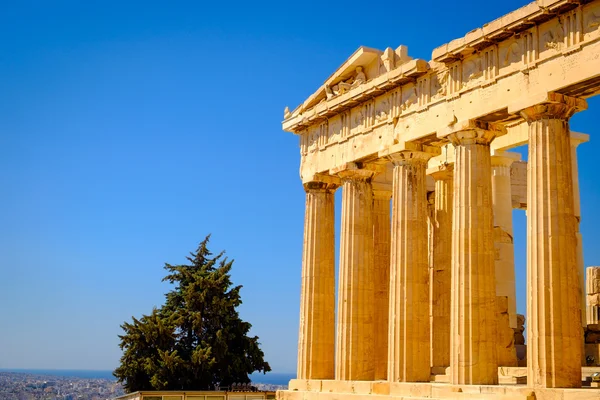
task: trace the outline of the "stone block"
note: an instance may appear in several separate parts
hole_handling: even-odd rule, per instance
[[[307,380],[293,379],[291,379],[288,386],[290,392],[291,391],[303,391],[307,390],[308,382]]]
[[[386,395],[386,396],[390,394],[390,383],[388,382],[373,382],[372,387],[372,392],[373,394],[382,395]]]
[[[433,366],[432,368],[431,366],[431,374],[434,375],[445,375],[446,373],[446,367]]]
[[[372,392],[372,383],[374,382],[364,381],[352,381],[351,389],[353,394],[360,394],[362,395],[367,394],[371,394]]]
[[[590,306],[600,306],[600,294],[598,293],[594,293],[596,294],[588,294],[587,297],[587,305]]]
[[[586,272],[586,292],[589,296],[589,294],[595,294],[600,293],[600,267],[587,267]]]
[[[428,383],[414,383],[394,382],[390,384],[390,396],[422,397],[428,398],[431,397],[432,386]]]
[[[431,378],[432,382],[441,383],[450,383],[450,377],[449,375],[445,375],[441,374],[443,375],[432,375]]]
[[[277,400],[303,400],[304,394],[306,392],[298,391],[292,391],[289,390],[285,391],[277,391]]]
[[[328,380],[324,380],[322,383],[322,392],[341,393],[353,393],[353,381]]]

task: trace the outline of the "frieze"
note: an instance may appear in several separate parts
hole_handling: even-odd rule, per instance
[[[600,5],[594,5],[586,6],[583,10],[583,31],[585,39],[588,40],[592,39],[594,36],[597,37],[600,30]]]
[[[375,102],[375,106],[374,125],[378,125],[378,124],[387,122],[391,116],[391,100],[392,96],[389,92],[388,94],[376,98]]]
[[[522,49],[521,44],[518,39],[513,39],[509,45],[504,49],[502,60],[502,66],[505,67],[515,63],[521,62],[522,58]]]
[[[472,84],[479,78],[483,76],[483,71],[481,63],[481,57],[478,55],[474,55],[463,62],[462,68],[463,74],[462,83],[462,87],[466,87]]]
[[[330,143],[334,143],[339,141],[343,136],[343,121],[342,121],[344,114],[340,114],[335,116],[330,119],[328,124],[329,130],[328,134],[330,141]]]
[[[431,86],[432,90],[432,99],[439,99],[445,97],[448,91],[448,81],[449,73],[448,69],[444,69],[443,71],[432,74]]]
[[[431,92],[431,78],[432,74],[427,74],[417,80],[417,84],[416,88],[418,95],[418,107],[420,108],[428,105],[430,100]]]
[[[534,27],[527,31],[522,34],[524,62],[527,67],[534,66],[537,61],[538,56],[538,46],[537,48],[538,40],[538,27]]]
[[[417,89],[415,85],[411,83],[402,87],[402,94],[401,111],[403,114],[408,112],[412,110],[414,105],[415,109],[418,100],[418,96]]]
[[[563,24],[559,21],[552,21],[551,26],[542,34],[542,38],[543,48],[556,50],[557,51],[561,50],[564,40],[564,35]]]
[[[321,123],[319,127],[318,136],[319,134],[318,141],[318,148],[321,149],[325,148],[325,147],[329,142],[329,136],[328,121],[324,121],[326,122]]]
[[[495,45],[487,48],[482,51],[482,60],[484,72],[484,76],[483,78],[485,82],[489,82],[497,78],[498,74],[498,49]]]
[[[401,113],[402,92],[401,88],[396,88],[398,89],[393,90],[390,95],[391,99],[391,116],[393,119],[398,118]]]
[[[460,91],[462,87],[462,77],[461,66],[462,68],[461,62],[455,62],[454,64],[450,65],[449,69],[450,73],[450,79],[449,88],[450,86],[449,95],[455,95]]]
[[[586,22],[586,27],[590,30],[592,30],[597,27],[600,26],[600,11],[596,11],[598,12],[590,12],[587,17]]]

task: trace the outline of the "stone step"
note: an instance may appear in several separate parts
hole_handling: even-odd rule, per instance
[[[442,383],[448,383],[450,382],[450,378],[449,375],[439,374],[437,375],[432,375],[430,376],[430,380],[431,382]]]

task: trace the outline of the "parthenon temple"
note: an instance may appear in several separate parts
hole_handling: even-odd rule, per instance
[[[313,94],[294,110],[285,109],[283,129],[299,136],[301,156],[300,176],[306,193],[297,376],[286,391],[277,392],[279,400],[347,400],[378,396],[382,399],[600,399],[600,355],[600,269],[590,268],[585,284],[576,148],[589,140],[589,135],[570,131],[569,120],[575,113],[588,109],[586,99],[600,93],[600,0],[537,0],[433,50],[431,60],[413,59],[405,46],[380,50],[360,46]],[[517,314],[512,209],[527,210],[527,314]],[[337,281],[336,272],[334,194],[340,189],[342,198]],[[511,149],[527,145],[527,161]]]

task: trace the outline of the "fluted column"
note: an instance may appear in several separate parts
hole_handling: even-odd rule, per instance
[[[547,102],[524,109],[521,114],[529,124],[528,189],[528,223],[527,298],[528,320],[527,329],[528,349],[527,353],[528,375],[528,384],[535,387],[581,387],[581,291],[577,269],[577,255],[576,220],[574,211],[572,170],[568,120],[575,111],[586,108],[586,101],[551,93]]]
[[[491,158],[492,172],[492,191],[493,217],[495,233],[494,238],[494,245],[496,253],[495,267],[496,279],[496,295],[508,297],[509,320],[511,328],[517,328],[516,313],[516,286],[515,279],[512,211],[511,168],[512,163],[520,158],[520,154],[495,151]]]
[[[355,169],[338,173],[343,182],[342,213],[339,264],[340,262],[338,297],[335,380],[373,380],[375,371],[374,350],[374,267],[373,222],[373,197],[371,181],[373,172],[367,170]]]
[[[374,291],[375,295],[374,318],[375,330],[374,332],[375,372],[374,380],[387,380],[388,326],[389,289],[390,269],[390,244],[391,240],[390,215],[390,202],[392,191],[374,186],[373,185],[373,227],[374,249]]]
[[[580,230],[581,213],[580,202],[580,195],[578,173],[578,167],[577,148],[580,144],[588,141],[590,136],[580,133],[570,132],[571,156],[573,184],[574,212],[576,219],[577,258],[578,270],[580,286],[582,290],[581,302],[582,306],[582,326],[587,327],[587,322],[586,309],[587,311],[585,284],[585,270],[583,253],[582,238]]]
[[[335,295],[335,249],[334,216],[334,196],[335,186],[320,182],[311,182],[304,185],[306,193],[301,296],[300,327],[299,334],[297,379],[334,379]]]
[[[496,307],[491,179],[490,143],[496,132],[478,127],[478,123],[473,122],[473,128],[452,133],[449,138],[455,146],[456,154],[454,177],[452,260],[451,335],[453,342],[451,350],[451,383],[456,384],[498,384],[496,325]]]
[[[430,285],[431,289],[431,311],[432,315],[431,326],[431,367],[448,367],[450,363],[450,332],[451,274],[452,240],[453,172],[455,165],[449,164],[430,174],[435,180],[435,194],[433,218],[433,246],[432,250],[433,268]]]
[[[395,382],[423,382],[430,380],[430,368],[428,356],[430,344],[429,327],[428,242],[427,229],[426,164],[431,155],[423,152],[405,151],[388,156],[394,164],[392,208],[392,242],[391,246],[389,332],[388,380]]]
[[[496,292],[498,303],[497,335],[498,341],[498,366],[517,366],[517,358],[514,343],[514,331],[517,327],[516,312],[516,292],[512,214],[511,164],[520,158],[520,154],[495,151],[491,159],[492,171],[492,192],[495,260]]]

